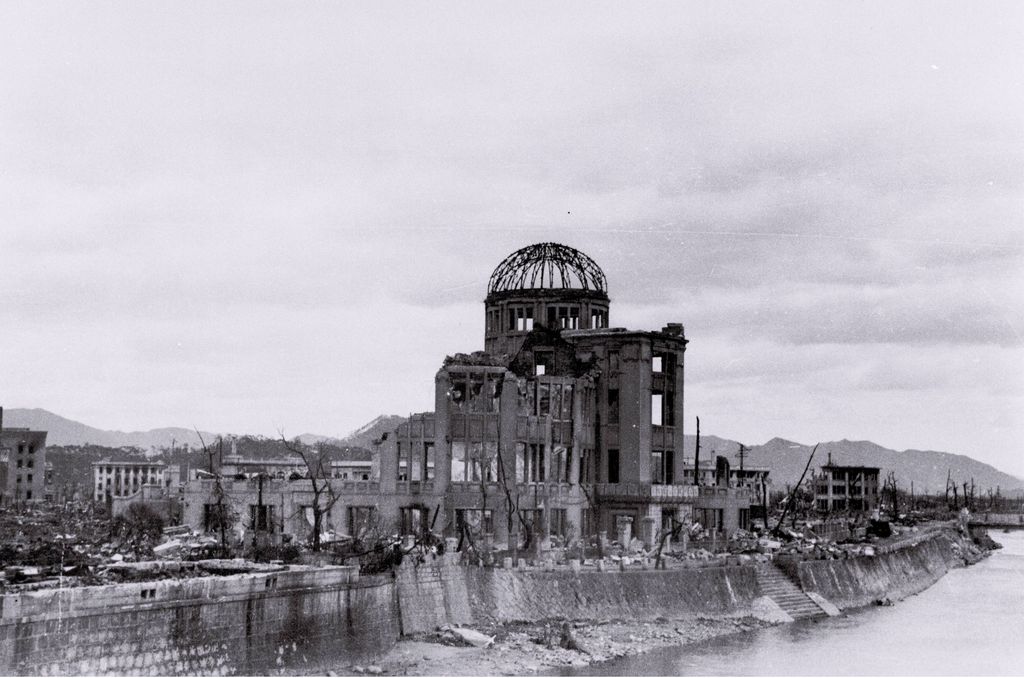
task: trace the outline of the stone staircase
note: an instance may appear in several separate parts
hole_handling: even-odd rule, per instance
[[[826,616],[826,612],[796,585],[785,572],[772,563],[757,563],[756,568],[757,580],[763,594],[769,597],[795,620],[813,617]]]

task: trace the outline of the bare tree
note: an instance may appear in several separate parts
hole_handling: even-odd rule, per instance
[[[812,450],[804,469],[796,485],[791,493],[781,516],[775,527],[772,531],[773,534],[778,534],[787,514],[796,500],[796,496],[802,482],[810,466],[819,444],[816,444]]]
[[[214,519],[220,534],[220,548],[222,557],[227,557],[228,553],[227,538],[227,530],[230,524],[234,522],[230,511],[225,511],[225,503],[226,495],[224,491],[220,466],[223,461],[223,440],[219,435],[217,439],[219,460],[216,471],[214,465],[214,453],[212,449],[208,448],[202,435],[196,427],[196,433],[199,438],[204,453],[208,459],[208,471],[214,482],[214,495],[216,511]]]
[[[669,527],[663,527],[659,533],[658,544],[655,561],[655,569],[661,569],[663,560],[662,553],[669,538],[677,539],[685,524],[680,522],[673,516]]]
[[[312,535],[310,541],[311,548],[315,553],[322,549],[321,536],[325,520],[333,507],[340,500],[340,495],[336,494],[331,483],[329,454],[323,443],[318,443],[315,449],[311,449],[297,441],[288,441],[281,432],[281,439],[287,450],[302,459],[306,469],[313,496],[311,508],[313,515]]]

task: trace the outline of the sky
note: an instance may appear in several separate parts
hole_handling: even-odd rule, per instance
[[[757,445],[777,435],[804,443],[849,438],[888,446],[962,452],[1024,477],[1024,4],[986,2],[452,4],[448,3],[39,3],[0,2],[0,402],[8,407],[40,407],[99,428],[130,430],[179,425],[220,432],[342,435],[380,414],[432,410],[434,376],[445,355],[482,349],[486,280],[505,255],[534,242],[557,241],[587,252],[608,275],[612,325],[651,330],[676,321],[686,326],[686,432],[699,414],[703,431]]]

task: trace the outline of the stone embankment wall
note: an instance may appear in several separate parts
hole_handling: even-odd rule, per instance
[[[950,534],[943,532],[934,532],[892,549],[882,549],[876,556],[829,560],[809,560],[790,564],[787,569],[798,578],[800,584],[805,591],[817,593],[841,609],[865,606],[883,598],[900,599],[927,589],[945,574],[955,561]]]
[[[564,567],[552,570],[536,569],[519,570],[454,566],[439,559],[415,567],[404,565],[398,576],[402,628],[403,634],[429,632],[444,624],[469,624],[493,621],[520,621],[533,622],[554,618],[581,619],[630,619],[681,618],[689,616],[741,613],[749,611],[754,600],[761,595],[753,566],[729,566],[663,570],[599,571],[588,569],[577,571]]]
[[[0,596],[0,675],[182,675],[264,674],[281,671],[306,673],[335,664],[340,657],[355,662],[385,652],[399,636],[396,591],[391,578],[360,578],[354,567],[325,568],[37,591]]]
[[[354,568],[336,567],[28,592],[0,596],[0,675],[201,675],[309,673],[370,660],[388,651],[400,636],[428,632],[446,624],[467,625],[492,621],[538,621],[555,618],[582,619],[646,619],[749,614],[761,594],[752,565],[723,565],[661,570],[600,571],[592,569],[499,569],[458,566],[455,553],[417,564],[407,560],[395,574],[361,578]],[[955,534],[948,531],[926,533],[869,557],[782,563],[808,592],[816,592],[842,609],[866,605],[884,597],[899,598],[924,590],[942,576],[956,560],[952,547]]]

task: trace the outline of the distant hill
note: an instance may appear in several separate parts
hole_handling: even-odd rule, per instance
[[[8,427],[25,427],[35,430],[47,431],[47,445],[99,446],[113,448],[136,447],[146,450],[166,447],[187,445],[198,448],[200,441],[195,430],[177,427],[160,428],[141,432],[126,432],[97,429],[63,417],[43,409],[5,409],[3,413],[3,426]],[[217,434],[206,432],[200,432],[208,444]]]
[[[894,471],[900,488],[909,489],[912,480],[917,492],[942,492],[946,486],[947,470],[958,484],[973,480],[979,492],[999,487],[1003,493],[1024,490],[1024,480],[964,455],[935,451],[913,450],[898,451],[886,448],[869,441],[844,440],[821,443],[810,468],[815,471],[827,462],[830,454],[834,464],[876,466],[881,468],[883,478],[890,471]],[[770,468],[772,481],[778,487],[787,484],[795,484],[804,468],[813,446],[774,437],[764,444],[751,446],[744,460],[744,466]],[[713,449],[719,454],[728,457],[733,465],[738,465],[738,442],[709,436],[702,436],[702,455]],[[685,436],[687,453],[692,458],[694,443],[694,436]]]
[[[380,440],[384,433],[391,433],[408,418],[396,415],[381,415],[346,435],[339,443],[343,445],[373,449],[373,441]]]
[[[821,444],[811,466],[814,471],[827,462],[830,452],[836,464],[879,466],[886,473],[894,471],[901,487],[909,488],[911,480],[918,492],[941,492],[945,487],[947,470],[958,484],[973,480],[979,492],[998,487],[1005,493],[1024,490],[1024,480],[964,455],[936,451],[916,450],[895,451],[868,441],[841,440]],[[47,445],[116,448],[136,448],[151,455],[161,452],[172,463],[183,461],[166,454],[173,444],[178,450],[187,445],[196,450],[201,445],[195,431],[183,428],[163,428],[142,432],[122,432],[97,429],[41,409],[14,409],[4,409],[4,426],[29,428],[48,431]],[[744,461],[745,466],[770,468],[773,482],[777,488],[796,483],[813,446],[775,437],[764,444],[751,446]],[[311,433],[300,435],[299,439],[308,446],[322,442],[336,447],[373,449],[373,442],[396,429],[407,418],[397,415],[380,415],[340,439]],[[257,457],[278,455],[286,451],[280,441],[259,436],[237,436],[236,445],[240,454]],[[702,457],[709,458],[712,452],[728,457],[733,465],[738,464],[738,442],[705,434],[701,439]],[[685,435],[684,442],[687,456],[692,459],[695,442],[695,436]],[[209,446],[218,434],[203,432],[203,437]],[[201,463],[197,457],[189,463]]]

